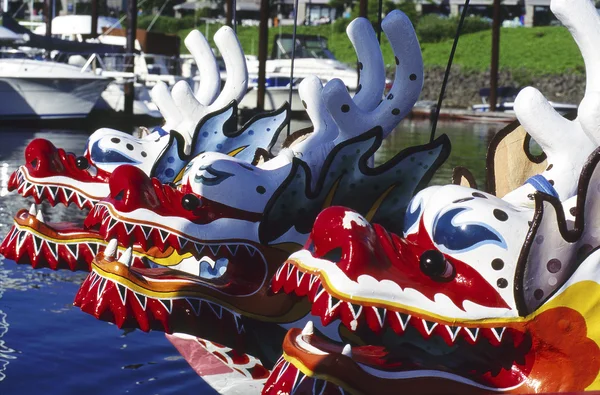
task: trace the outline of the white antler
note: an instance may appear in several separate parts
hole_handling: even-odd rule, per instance
[[[334,119],[327,108],[322,85],[319,78],[313,76],[304,79],[300,84],[298,90],[300,96],[313,125],[313,132],[304,140],[290,146],[294,156],[301,157],[309,166],[313,175],[312,182],[314,188],[324,160],[336,144],[352,136],[368,131],[368,129],[357,130],[352,135],[348,134],[340,138],[340,130]],[[356,107],[365,112],[372,111],[380,102],[385,86],[385,70],[383,64],[383,59],[375,33],[370,22],[364,18],[357,18],[347,27],[347,33],[356,52],[359,62],[362,66],[360,84],[361,88],[350,101]],[[345,86],[343,89],[344,95],[349,97]],[[345,96],[340,95],[337,99],[338,101]]]
[[[372,111],[380,103],[385,87],[385,82],[386,78],[383,58],[377,38],[370,22],[365,18],[357,18],[348,25],[346,31],[349,38],[356,51],[359,61],[359,68],[360,78],[356,93],[353,99],[354,104],[365,111]]]
[[[340,130],[336,143],[346,140],[373,128],[379,125],[383,130],[384,137],[388,135],[409,112],[420,95],[423,82],[423,63],[419,44],[413,27],[407,16],[400,11],[396,10],[388,14],[382,22],[382,28],[389,40],[395,54],[397,66],[394,84],[387,98],[380,103],[375,109],[369,110],[358,106],[356,102],[352,101],[343,83],[337,79],[332,80],[324,87],[323,94],[328,109],[334,118]],[[363,74],[369,70],[363,70]]]
[[[165,121],[165,122],[162,128],[168,132],[180,123],[183,117],[171,95],[167,86],[164,82],[158,81],[150,92],[150,95],[154,103],[158,108]]]
[[[172,89],[172,96],[184,119],[177,125],[176,130],[182,134],[186,141],[185,152],[189,153],[192,137],[197,125],[204,116],[226,106],[233,100],[240,101],[247,91],[248,75],[244,54],[236,35],[230,27],[224,26],[214,35],[214,40],[222,55],[228,72],[226,83],[218,97],[211,103],[206,104],[196,98],[188,84],[183,81],[178,82]]]
[[[218,64],[215,58],[209,43],[205,37],[198,30],[192,30],[185,39],[184,43],[197,64],[200,81],[197,91],[195,92],[195,96],[199,102],[205,105],[210,105],[215,99],[219,93],[221,84]]]
[[[548,168],[544,171],[535,186],[529,183],[507,194],[504,199],[514,204],[527,206],[532,204],[527,196],[537,190],[554,190],[562,202],[577,193],[577,184],[581,170],[589,155],[600,143],[600,51],[596,48],[600,38],[600,20],[592,3],[587,0],[552,0],[551,5],[552,11],[570,31],[579,47],[585,62],[587,78],[585,95],[580,105],[577,118],[573,121],[569,121],[557,113],[551,105],[537,89],[530,87],[523,89],[518,95],[515,101],[515,110],[517,117],[528,133],[536,140],[547,156]]]

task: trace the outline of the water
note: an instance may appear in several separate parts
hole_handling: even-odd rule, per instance
[[[215,393],[188,365],[162,334],[120,330],[113,325],[100,321],[72,306],[73,298],[86,274],[61,271],[37,270],[0,258],[0,394],[144,394],[211,394]],[[18,209],[29,207],[33,201],[14,194],[7,194],[6,187],[9,175],[23,162],[23,150],[31,140],[39,137],[51,140],[56,146],[75,153],[81,153],[88,135],[84,132],[1,130],[0,151],[0,237],[4,237],[10,228],[13,216]],[[452,168],[458,165],[471,169],[480,185],[484,185],[483,175],[486,148],[493,134],[504,125],[498,124],[484,124],[439,122],[437,134],[446,133],[450,137],[453,147],[451,156],[431,183],[440,184],[449,183]],[[428,142],[430,126],[428,121],[405,121],[391,137],[385,141],[376,158],[376,163],[381,163],[404,147]],[[54,208],[44,205],[43,212],[48,221],[83,220],[85,214],[76,209],[58,206]],[[296,130],[303,126],[300,122],[291,129]]]

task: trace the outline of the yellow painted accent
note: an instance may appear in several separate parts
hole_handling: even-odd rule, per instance
[[[145,254],[146,257],[154,262],[159,265],[167,267],[176,265],[180,263],[185,259],[192,257],[192,253],[186,253],[181,255],[173,248],[173,252],[169,255],[165,257],[156,257]]]
[[[234,149],[227,154],[228,155],[234,157],[247,148],[249,146],[245,146]]]
[[[373,217],[380,206],[385,199],[389,194],[396,186],[397,185],[393,184],[377,199],[373,205],[368,211],[365,217],[367,221],[371,222]]]
[[[333,198],[341,180],[341,175],[335,182],[334,184],[328,193],[324,201],[323,205],[321,209],[322,210],[330,206],[332,202]]]
[[[307,367],[298,359],[294,357],[290,356],[284,352],[283,353],[283,358],[299,370],[305,375],[309,377],[313,377],[314,376],[314,372]]]
[[[183,175],[185,171],[185,167],[180,170],[180,171],[174,179],[173,182],[177,184],[178,183],[182,181]]]

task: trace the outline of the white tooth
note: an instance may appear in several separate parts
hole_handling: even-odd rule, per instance
[[[108,258],[114,258],[115,255],[117,250],[118,244],[117,239],[113,238],[114,239],[111,239],[106,248],[104,252],[104,255],[105,259]]]
[[[121,255],[118,261],[128,267],[130,267],[132,262],[132,247],[128,247],[126,251]]]
[[[314,331],[314,325],[312,321],[308,321],[302,331],[302,335],[313,335]]]
[[[44,219],[42,211],[41,210],[37,212],[36,219],[40,222],[44,223],[45,222]]]
[[[32,204],[30,208],[29,213],[30,215],[35,216],[37,212],[37,210],[35,204]]]
[[[352,351],[351,346],[350,344],[346,344],[343,348],[342,353],[342,355],[344,355],[348,357],[352,357]]]

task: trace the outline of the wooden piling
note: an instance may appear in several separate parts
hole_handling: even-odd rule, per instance
[[[134,61],[135,45],[137,25],[137,0],[128,0],[127,15],[128,22],[126,32],[126,54],[125,61],[126,67],[125,71],[132,73],[134,72]],[[134,78],[129,82],[125,83],[124,88],[124,114],[132,116],[133,114],[133,107],[135,94],[134,91]]]

